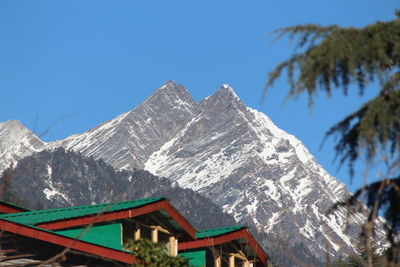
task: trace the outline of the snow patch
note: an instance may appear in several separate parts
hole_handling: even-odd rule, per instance
[[[47,165],[47,174],[49,178],[50,180],[52,176],[52,170],[51,166]]]
[[[51,166],[47,165],[47,180],[44,182],[46,183],[48,188],[46,188],[42,191],[47,199],[50,200],[56,196],[61,196],[68,204],[70,200],[69,200],[68,196],[67,196],[59,191],[54,185],[52,179],[52,170]]]
[[[264,183],[267,188],[265,192],[265,194],[271,198],[275,201],[278,201],[280,199],[281,195],[279,192],[278,188],[276,187],[274,182],[270,180],[265,180]]]
[[[314,158],[311,154],[305,147],[302,142],[292,135],[289,134],[284,131],[276,126],[266,115],[254,109],[247,107],[247,108],[255,117],[255,121],[260,124],[271,132],[274,137],[280,138],[288,140],[291,145],[295,148],[296,154],[300,161],[304,163],[306,163],[311,160],[314,160]]]
[[[251,203],[246,205],[246,209],[248,214],[251,214],[257,210],[259,203],[258,199],[256,198],[255,198],[251,201],[249,202]]]
[[[265,228],[264,229],[265,232],[268,233],[272,230],[274,225],[280,222],[281,219],[280,219],[282,212],[277,212],[273,213],[271,217],[268,221]]]
[[[303,227],[299,228],[299,233],[306,237],[307,238],[311,240],[314,240],[315,236],[314,229],[311,224],[309,220],[307,218],[305,225]]]

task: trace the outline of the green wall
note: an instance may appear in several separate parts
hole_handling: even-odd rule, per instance
[[[192,267],[202,267],[206,266],[206,250],[198,250],[200,251],[187,252],[183,253],[179,253],[180,256],[189,260],[189,266]]]

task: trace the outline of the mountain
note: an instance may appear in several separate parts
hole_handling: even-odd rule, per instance
[[[343,184],[325,172],[299,140],[276,127],[266,115],[245,106],[229,86],[225,85],[215,93],[198,104],[200,111],[177,136],[165,144],[160,150],[153,153],[145,164],[145,168],[156,175],[167,177],[185,188],[190,188],[208,197],[229,213],[233,215],[238,222],[253,225],[261,232],[278,237],[281,243],[286,243],[288,247],[301,243],[307,247],[313,255],[320,255],[320,261],[328,251],[332,255],[352,253],[355,249],[354,239],[343,232],[345,222],[343,213],[339,211],[327,216],[328,209],[336,202],[348,197],[349,193]],[[350,231],[356,231],[353,226]]]
[[[208,199],[191,190],[173,186],[170,180],[163,178],[157,177],[144,170],[122,171],[116,171],[102,160],[95,160],[71,151],[66,151],[62,148],[58,148],[52,151],[43,151],[35,153],[20,160],[17,166],[8,174],[11,176],[8,190],[16,194],[26,207],[32,209],[44,208],[46,209],[73,206],[77,206],[133,199],[164,196],[170,199],[174,206],[199,229],[205,229],[221,226],[231,226],[235,224],[233,217],[222,212],[221,208]]]
[[[224,85],[212,95],[198,103],[194,101],[186,89],[182,86],[170,81],[158,89],[146,100],[134,109],[81,134],[74,135],[62,140],[42,145],[49,149],[64,148],[94,159],[100,159],[117,170],[131,172],[138,168],[146,170],[154,175],[168,178],[172,184],[195,191],[207,198],[233,216],[238,223],[249,225],[255,229],[258,237],[266,248],[273,252],[282,253],[292,262],[300,259],[309,265],[314,264],[321,265],[325,258],[350,254],[357,252],[357,241],[363,216],[356,216],[347,226],[344,210],[337,210],[332,213],[328,213],[329,208],[336,202],[346,199],[350,194],[344,185],[326,172],[298,139],[280,129],[264,114],[246,106],[229,85]],[[100,178],[93,177],[93,184],[100,182]],[[46,167],[42,171],[46,176]],[[13,157],[22,158],[18,155]]]
[[[175,85],[171,80],[160,88],[140,105],[131,111],[123,114],[112,120],[104,123],[82,134],[72,136],[64,140],[50,144],[50,147],[56,147],[61,146],[68,150],[78,151],[86,156],[91,156],[102,159],[107,163],[118,169],[131,170],[135,168],[143,168],[145,163],[151,154],[158,150],[163,145],[181,131],[191,119],[196,112],[196,104],[188,92],[181,86]]]
[[[117,169],[130,170],[137,167],[146,169],[155,175],[165,177],[177,183],[182,187],[191,189],[205,196],[234,216],[238,222],[252,225],[260,232],[279,239],[280,243],[293,248],[300,244],[308,249],[310,254],[322,261],[326,254],[333,256],[356,252],[355,238],[361,218],[350,226],[348,234],[344,232],[345,220],[343,211],[337,211],[328,215],[327,211],[334,203],[348,197],[349,193],[343,184],[326,172],[298,139],[276,127],[266,115],[245,106],[229,85],[224,85],[216,92],[199,103],[194,102],[184,87],[169,81],[136,108],[82,134],[75,135],[51,145],[78,151],[84,155],[102,159]]]
[[[18,160],[35,152],[42,151],[45,147],[45,143],[27,128],[18,121],[14,120],[4,122],[0,122],[0,174],[5,169],[11,165],[15,165]]]

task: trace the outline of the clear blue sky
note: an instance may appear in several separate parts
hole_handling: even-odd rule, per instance
[[[145,0],[91,1],[47,0],[27,1],[1,0],[0,5],[0,90],[2,100],[0,106],[0,121],[18,119],[25,125],[39,133],[65,114],[75,113],[57,124],[44,137],[45,141],[62,139],[72,134],[80,133],[135,107],[163,83],[171,79],[186,86],[197,102],[211,94],[224,83],[230,83],[244,103],[265,113],[281,128],[299,138],[329,172],[349,185],[349,179],[345,170],[337,172],[333,160],[332,142],[319,151],[319,146],[326,130],[376,92],[373,87],[363,99],[353,93],[347,98],[338,95],[329,100],[321,95],[312,111],[308,110],[305,97],[282,105],[288,86],[284,78],[267,93],[264,104],[260,106],[260,98],[267,74],[276,64],[290,56],[293,50],[287,41],[283,40],[274,43],[268,34],[277,28],[303,23],[334,24],[359,27],[381,20],[385,21],[394,19],[393,10],[400,6],[397,0],[305,0],[299,1],[223,0]],[[350,188],[354,189],[359,183],[354,183]]]

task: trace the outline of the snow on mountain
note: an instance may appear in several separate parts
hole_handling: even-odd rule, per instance
[[[27,128],[20,123],[19,121],[15,120],[11,120],[4,122],[0,122],[0,174],[8,167],[12,164],[16,164],[18,160],[35,152],[41,151],[45,147],[45,143],[41,140]]]
[[[326,215],[327,210],[337,201],[341,200],[349,194],[342,183],[325,172],[299,140],[276,127],[267,116],[244,105],[229,86],[224,86],[218,91],[198,104],[200,111],[179,134],[151,155],[145,165],[145,169],[159,176],[163,176],[175,181],[184,188],[190,188],[203,194],[224,208],[228,213],[233,214],[237,221],[254,225],[262,232],[279,236],[281,242],[287,242],[289,246],[297,242],[305,244],[312,252],[323,256],[326,250],[333,255],[354,252],[355,244],[352,239],[343,232],[345,222],[343,213],[339,211],[331,215]]]
[[[22,202],[18,204],[30,209],[47,208],[45,209],[85,205],[142,198],[163,196],[168,198],[173,204],[192,224],[201,229],[230,226],[235,223],[233,217],[223,212],[221,208],[208,199],[193,191],[175,186],[168,179],[157,177],[144,170],[124,171],[117,171],[103,161],[85,157],[72,151],[65,151],[62,147],[52,150],[44,150],[21,159],[14,170],[9,186],[10,192],[15,192],[14,196]]]
[[[72,136],[62,141],[52,144],[52,146],[61,146],[67,149],[78,151],[86,156],[92,156],[95,158],[101,158],[116,168],[130,170],[134,168],[143,168],[144,164],[152,153],[157,150],[166,142],[175,136],[187,123],[191,118],[195,112],[195,102],[183,86],[175,85],[171,80],[164,85],[160,87],[157,91],[136,108],[98,126],[82,134]]]
[[[198,192],[210,199],[232,215],[240,223],[247,224],[257,229],[266,248],[276,245],[282,250],[300,251],[321,262],[328,255],[337,256],[356,252],[356,241],[362,218],[356,218],[345,231],[345,216],[342,209],[328,215],[327,210],[335,203],[349,196],[349,192],[340,181],[328,174],[297,138],[280,129],[264,114],[246,106],[229,85],[224,85],[212,95],[197,104],[184,87],[169,81],[134,109],[83,133],[71,136],[66,139],[48,144],[46,148],[55,148],[61,146],[95,158],[100,158],[117,169],[131,170],[135,168],[142,168],[156,175],[165,177],[184,188],[188,188]],[[17,150],[20,138],[5,138],[0,123],[0,144],[5,144],[0,151],[10,151],[8,158],[12,157],[10,153]],[[25,146],[27,151],[43,149],[44,143],[39,140],[36,145]],[[49,189],[49,197],[53,192]]]

